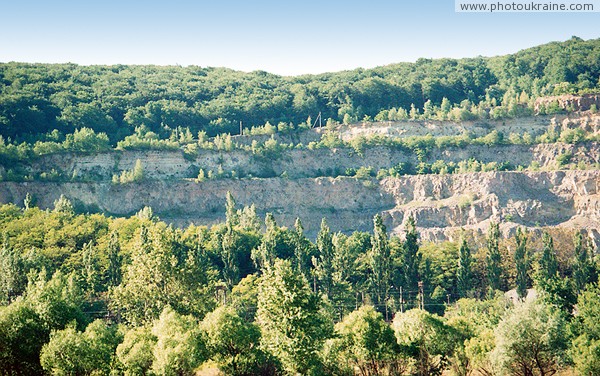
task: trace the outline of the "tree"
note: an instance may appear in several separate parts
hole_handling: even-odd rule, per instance
[[[467,297],[472,289],[472,264],[472,259],[471,252],[469,248],[467,243],[466,238],[463,233],[461,237],[461,244],[459,250],[458,264],[457,273],[457,286],[458,292],[460,297]]]
[[[447,364],[449,357],[451,356],[458,341],[457,334],[454,329],[446,325],[440,317],[420,309],[412,309],[402,313],[397,313],[393,320],[392,325],[398,344],[402,347],[404,352],[415,360],[415,368],[412,372],[420,376],[433,375],[441,375]]]
[[[556,372],[564,356],[567,342],[566,321],[562,313],[556,307],[539,300],[518,304],[499,324],[496,333],[496,347],[494,354],[498,367],[513,375],[520,376],[541,375],[551,375]]]
[[[115,351],[122,338],[116,326],[108,326],[101,320],[96,320],[88,326],[84,332],[77,331],[74,323],[61,330],[52,332],[48,343],[43,346],[40,355],[41,364],[44,370],[50,374],[57,375],[102,374],[109,374]]]
[[[49,330],[43,321],[33,308],[28,303],[23,300],[17,300],[17,301],[5,307],[0,307],[0,373],[4,375],[28,375],[43,374],[39,356],[42,346],[49,336]]]
[[[516,289],[519,299],[524,299],[527,295],[528,276],[529,266],[529,258],[526,246],[527,238],[527,234],[522,231],[520,227],[518,227],[515,236],[516,246],[514,257],[516,268]]]
[[[220,254],[223,265],[222,274],[228,287],[231,288],[240,281],[240,270],[238,260],[238,254],[237,243],[239,238],[233,227],[232,221],[226,221],[226,228],[224,233],[221,237],[221,252]]]
[[[311,292],[307,282],[301,274],[296,273],[289,261],[276,260],[274,264],[265,270],[259,286],[257,322],[261,330],[261,347],[279,361],[287,374],[314,374],[319,367],[320,361],[317,355],[332,329],[332,325],[321,311],[321,300],[317,295]]]
[[[272,213],[266,213],[265,220],[266,230],[261,243],[257,249],[252,250],[251,256],[257,268],[262,269],[266,268],[273,263],[276,257],[277,237],[277,232],[278,228]]]
[[[97,259],[96,258],[96,252],[90,240],[90,242],[84,244],[82,251],[83,271],[82,269],[83,278],[87,292],[91,297],[95,294],[99,281],[100,273]]]
[[[407,291],[417,291],[419,278],[419,268],[421,261],[421,256],[419,252],[418,234],[416,228],[414,217],[410,216],[409,217],[406,223],[406,235],[402,250],[402,266],[404,278],[404,286]]]
[[[596,284],[589,284],[585,290],[578,296],[577,305],[577,313],[571,323],[571,330],[574,334],[575,338],[571,343],[570,352],[578,374],[585,375],[595,375],[600,374],[600,287]]]
[[[375,301],[377,305],[385,304],[389,295],[391,279],[391,257],[390,248],[388,242],[387,231],[381,216],[378,213],[374,218],[374,233],[371,240],[372,246],[369,255],[369,259],[371,274],[371,284],[375,292]]]
[[[193,375],[196,367],[206,360],[206,348],[205,337],[199,328],[197,321],[191,316],[180,315],[167,305],[161,314],[158,320],[154,321],[152,328],[152,333],[157,340],[153,350],[154,360],[152,364],[152,370],[154,374],[165,375]]]
[[[538,266],[535,275],[535,284],[537,289],[540,294],[541,299],[550,304],[553,304],[560,308],[564,314],[571,315],[576,301],[576,297],[570,280],[565,278],[561,278],[559,274],[555,251],[552,237],[548,234],[544,233],[542,238],[543,246],[542,254],[538,262]]]
[[[120,367],[123,369],[125,376],[146,375],[152,366],[154,357],[152,352],[157,340],[156,336],[151,333],[151,328],[144,326],[139,326],[131,329],[125,333],[122,343],[117,346],[116,350],[116,354]]]
[[[118,237],[118,233],[115,231],[110,232],[109,242],[107,247],[108,263],[107,274],[107,278],[108,286],[114,287],[120,284],[122,276],[121,268],[122,266],[122,258],[120,252],[121,251]]]
[[[490,291],[500,290],[501,286],[501,275],[502,271],[501,262],[501,255],[499,249],[499,239],[500,235],[499,230],[499,224],[495,222],[491,222],[488,232],[487,241],[487,248],[488,252],[486,260],[487,268],[488,286]]]
[[[193,313],[201,316],[206,312],[211,310],[214,298],[210,290],[213,280],[212,269],[195,249],[184,247],[177,231],[170,229],[161,229],[157,223],[150,226],[142,225],[134,240],[130,264],[126,267],[122,283],[109,291],[111,309],[121,314],[128,323],[135,325],[147,324],[158,318],[166,306],[170,306],[179,313],[186,314]]]
[[[583,239],[583,235],[581,231],[578,231],[574,237],[574,249],[575,259],[573,265],[573,281],[576,293],[578,294],[582,291],[588,283],[595,282],[597,276],[593,261],[589,251],[589,243]]]
[[[26,280],[26,275],[24,261],[22,256],[19,252],[9,245],[8,237],[5,234],[2,246],[0,250],[0,303],[9,303],[17,296],[21,294],[25,288]]]
[[[70,200],[66,198],[62,193],[59,198],[59,199],[54,201],[54,212],[59,213],[64,213],[69,215],[73,215],[74,213],[74,209],[72,204]]]
[[[304,232],[304,228],[300,219],[301,218],[296,218],[294,226],[294,251],[295,261],[294,263],[299,272],[303,274],[307,278],[309,277],[310,271],[309,273],[312,252],[312,245],[309,240],[305,237]]]
[[[543,245],[543,249],[541,257],[538,263],[538,269],[536,275],[536,279],[539,283],[547,280],[554,279],[558,277],[558,264],[556,258],[556,254],[554,249],[554,245],[552,237],[545,231],[542,237]]]
[[[226,223],[231,225],[232,227],[235,226],[239,225],[239,218],[238,213],[236,209],[236,203],[234,198],[230,191],[227,191],[226,200]]]
[[[317,248],[317,255],[312,257],[312,261],[314,269],[314,273],[318,282],[319,290],[329,297],[332,297],[333,287],[333,267],[334,251],[331,232],[325,219],[323,217],[318,235],[317,236],[316,242]]]
[[[382,315],[371,306],[364,306],[351,313],[335,326],[336,337],[328,343],[330,353],[326,357],[331,362],[335,362],[337,367],[344,363],[349,370],[359,369],[362,376],[389,374],[395,374],[400,371],[401,365],[399,361],[400,355],[394,332],[384,320]]]
[[[265,355],[259,348],[260,338],[260,330],[255,324],[240,317],[234,308],[230,306],[221,306],[214,311],[206,315],[201,325],[202,330],[206,335],[206,344],[209,357],[216,362],[223,373],[229,375],[246,375],[258,373],[262,368],[267,366],[268,362]]]

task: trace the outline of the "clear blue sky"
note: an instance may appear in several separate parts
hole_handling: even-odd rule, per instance
[[[257,0],[172,0],[168,1],[94,0],[0,0],[0,63],[8,61],[93,64],[139,64],[221,66],[247,71],[259,69],[279,74],[291,75],[376,66],[405,61],[414,61],[419,58],[490,56],[508,53],[547,42],[567,39],[574,35],[587,39],[600,37],[600,13],[454,13],[454,0],[320,0],[287,1]]]

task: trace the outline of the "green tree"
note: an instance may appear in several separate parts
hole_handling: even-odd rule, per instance
[[[414,217],[410,216],[409,217],[406,223],[406,232],[405,239],[402,250],[402,270],[404,278],[404,282],[403,284],[407,291],[417,291],[419,278],[419,267],[421,263],[421,256],[419,252],[418,234],[416,228]]]
[[[146,326],[139,326],[131,329],[125,333],[122,343],[117,346],[116,351],[116,355],[120,367],[123,371],[125,376],[134,376],[147,374],[151,367],[154,359],[153,353],[153,349],[157,341],[157,337],[153,335],[150,328]]]
[[[236,203],[234,198],[230,191],[227,191],[226,200],[226,223],[230,224],[232,227],[235,226],[239,225],[239,218],[238,213],[236,207]]]
[[[265,220],[266,230],[259,247],[253,250],[251,256],[257,268],[263,269],[266,268],[273,263],[277,255],[276,249],[277,247],[277,238],[278,228],[272,213],[266,213]]]
[[[487,256],[486,260],[488,285],[490,291],[501,290],[501,278],[502,270],[501,261],[502,263],[499,247],[499,239],[500,235],[498,223],[491,221],[487,237]]]
[[[527,296],[527,292],[529,264],[529,257],[526,245],[527,241],[527,234],[519,227],[517,230],[515,235],[516,247],[514,255],[514,259],[516,268],[516,289],[518,297],[522,300]]]
[[[122,283],[109,291],[110,307],[119,313],[129,324],[138,325],[150,322],[157,318],[167,305],[183,314],[192,313],[201,316],[206,312],[211,310],[214,299],[210,290],[213,280],[212,269],[194,249],[186,248],[178,238],[178,232],[172,229],[162,229],[157,223],[150,226],[142,225],[134,240],[130,264],[126,267]]]
[[[334,249],[332,239],[332,235],[325,219],[322,218],[320,229],[317,235],[316,243],[317,249],[317,255],[312,257],[312,261],[314,269],[314,273],[318,282],[319,291],[325,294],[330,298],[332,296],[334,284],[333,277],[333,272]]]
[[[570,348],[570,353],[574,362],[576,371],[581,375],[595,375],[600,374],[600,289],[597,284],[589,284],[585,290],[578,295],[577,304],[577,313],[571,323],[571,330],[574,334],[575,338],[571,343]]]
[[[0,254],[0,303],[8,303],[22,293],[25,288],[26,283],[25,272],[25,267],[23,258],[19,251],[9,245],[8,237],[5,235]]]
[[[170,375],[193,375],[195,368],[205,361],[207,356],[206,349],[205,336],[200,330],[198,322],[191,316],[180,315],[168,306],[163,311],[158,319],[154,321],[152,328],[152,333],[157,340],[153,350],[154,360],[152,364],[152,370],[154,374],[169,376]]]
[[[260,337],[260,330],[255,324],[240,317],[234,308],[229,306],[222,306],[205,316],[201,326],[206,335],[207,350],[210,358],[216,362],[223,373],[229,375],[241,375],[258,374],[262,368],[269,366],[265,354],[259,349]]]
[[[555,279],[558,277],[558,263],[556,259],[556,253],[554,249],[554,245],[552,237],[545,231],[542,237],[543,247],[542,254],[538,262],[538,267],[536,275],[536,279],[538,283],[542,282],[546,280]]]
[[[70,200],[66,198],[62,193],[59,198],[60,199],[55,200],[54,203],[54,212],[59,213],[64,213],[69,215],[73,215],[74,213],[74,209],[72,204]]]
[[[498,367],[513,375],[525,376],[534,375],[552,375],[559,369],[561,362],[565,355],[565,350],[567,343],[566,321],[562,313],[555,307],[540,300],[536,300],[518,305],[500,322],[496,331],[496,347],[494,355]]]
[[[300,273],[301,273],[306,277],[304,278],[309,278],[310,271],[311,255],[313,254],[312,245],[309,241],[304,234],[304,228],[300,219],[301,218],[296,218],[294,226],[294,247],[295,265]]]
[[[49,330],[43,321],[33,308],[25,300],[20,299],[6,307],[0,306],[0,374],[5,375],[28,375],[43,374],[39,356],[42,346],[49,336]]]
[[[578,231],[574,237],[574,250],[573,277],[573,281],[576,293],[578,294],[583,291],[585,287],[588,283],[595,282],[597,276],[593,261],[589,251],[589,243],[584,240],[582,232]]]
[[[375,303],[379,305],[385,304],[389,296],[389,291],[391,283],[391,257],[390,248],[388,242],[387,231],[381,216],[378,213],[374,218],[374,233],[371,242],[371,249],[368,255],[369,259],[371,273],[370,280],[375,293]]]
[[[97,289],[99,283],[100,273],[97,257],[96,256],[97,252],[93,245],[91,241],[84,244],[82,251],[83,268],[82,272],[86,290],[90,296],[94,295]]]
[[[454,329],[445,324],[443,320],[439,316],[432,314],[420,309],[412,309],[402,313],[397,313],[393,321],[392,325],[398,344],[402,347],[404,352],[415,360],[415,366],[411,373],[421,376],[432,375],[441,375],[447,364],[449,358],[453,353],[458,340],[457,334]]]
[[[122,341],[122,336],[116,326],[108,326],[101,320],[96,320],[89,325],[84,332],[77,331],[74,323],[61,330],[52,332],[48,343],[43,346],[40,355],[41,365],[46,372],[53,375],[109,374],[113,362],[114,354],[118,344]]]
[[[307,282],[301,274],[296,273],[289,261],[276,260],[272,267],[267,268],[264,272],[259,287],[257,321],[262,333],[261,345],[264,350],[278,360],[287,374],[311,374],[318,372],[320,361],[318,354],[325,340],[329,335],[332,329],[332,325],[321,311],[322,305],[319,297],[310,290]]]
[[[467,297],[472,289],[472,258],[470,249],[467,243],[466,238],[463,233],[461,237],[461,244],[459,249],[457,275],[457,286],[458,292],[460,297]]]
[[[402,370],[404,364],[400,360],[399,347],[392,329],[384,320],[382,315],[371,306],[364,306],[346,316],[340,323],[336,324],[335,329],[336,337],[328,342],[329,353],[325,357],[336,366],[345,365],[345,369],[351,370],[360,369],[360,374],[365,376],[386,374],[390,375],[397,374]]]
[[[108,265],[106,274],[109,287],[114,287],[120,284],[122,276],[121,267],[122,269],[122,261],[121,252],[118,235],[117,231],[112,231],[110,234],[109,240],[107,248]]]

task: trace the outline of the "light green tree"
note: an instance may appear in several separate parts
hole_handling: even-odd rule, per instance
[[[493,357],[498,367],[509,374],[522,376],[537,375],[552,375],[560,368],[561,362],[565,355],[567,340],[566,321],[562,313],[555,307],[539,299],[534,301],[528,301],[518,305],[501,320],[496,330],[496,346]]]
[[[259,349],[260,337],[260,329],[253,323],[248,321],[240,316],[232,306],[221,306],[206,316],[202,322],[201,327],[206,336],[206,344],[209,357],[216,362],[223,373],[229,375],[247,375],[257,373],[264,367],[268,367],[268,361],[265,354]]]
[[[72,375],[89,374],[108,375],[110,371],[117,346],[123,339],[117,326],[109,326],[101,320],[96,320],[89,325],[84,332],[78,332],[74,322],[66,328],[52,333],[49,342],[43,346],[40,355],[40,361],[43,368],[47,373],[54,375]]]
[[[389,375],[400,374],[406,366],[406,362],[402,360],[393,330],[384,320],[382,315],[371,306],[364,306],[351,313],[335,326],[335,338],[327,342],[327,353],[325,357],[328,362],[335,363],[332,367],[336,366],[348,370],[358,369],[360,375],[368,376],[373,375]]]
[[[296,273],[290,262],[277,259],[273,265],[265,270],[259,286],[257,321],[262,333],[261,345],[264,350],[278,360],[287,374],[316,374],[319,368],[320,360],[317,354],[321,350],[323,343],[332,331],[332,324],[321,311],[322,306],[320,298],[315,294],[311,292],[307,282],[301,274]]]
[[[151,367],[154,359],[153,350],[157,340],[156,336],[152,334],[150,326],[139,326],[131,329],[125,333],[122,343],[117,346],[116,351],[116,356],[119,362],[119,366],[123,371],[125,376],[134,376],[147,374]]]
[[[194,369],[207,359],[205,334],[201,332],[198,322],[191,316],[180,315],[167,305],[158,319],[154,322],[152,328],[152,333],[157,340],[153,350],[154,360],[152,364],[152,370],[154,374],[167,376],[194,375]]]

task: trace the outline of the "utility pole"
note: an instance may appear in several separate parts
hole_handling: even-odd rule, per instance
[[[418,284],[419,293],[420,309],[424,310],[424,283],[421,281],[419,281]]]
[[[240,135],[243,135],[243,129],[242,122],[240,119]]]
[[[399,288],[399,292],[400,308],[402,314],[404,310],[403,289],[401,285]]]

